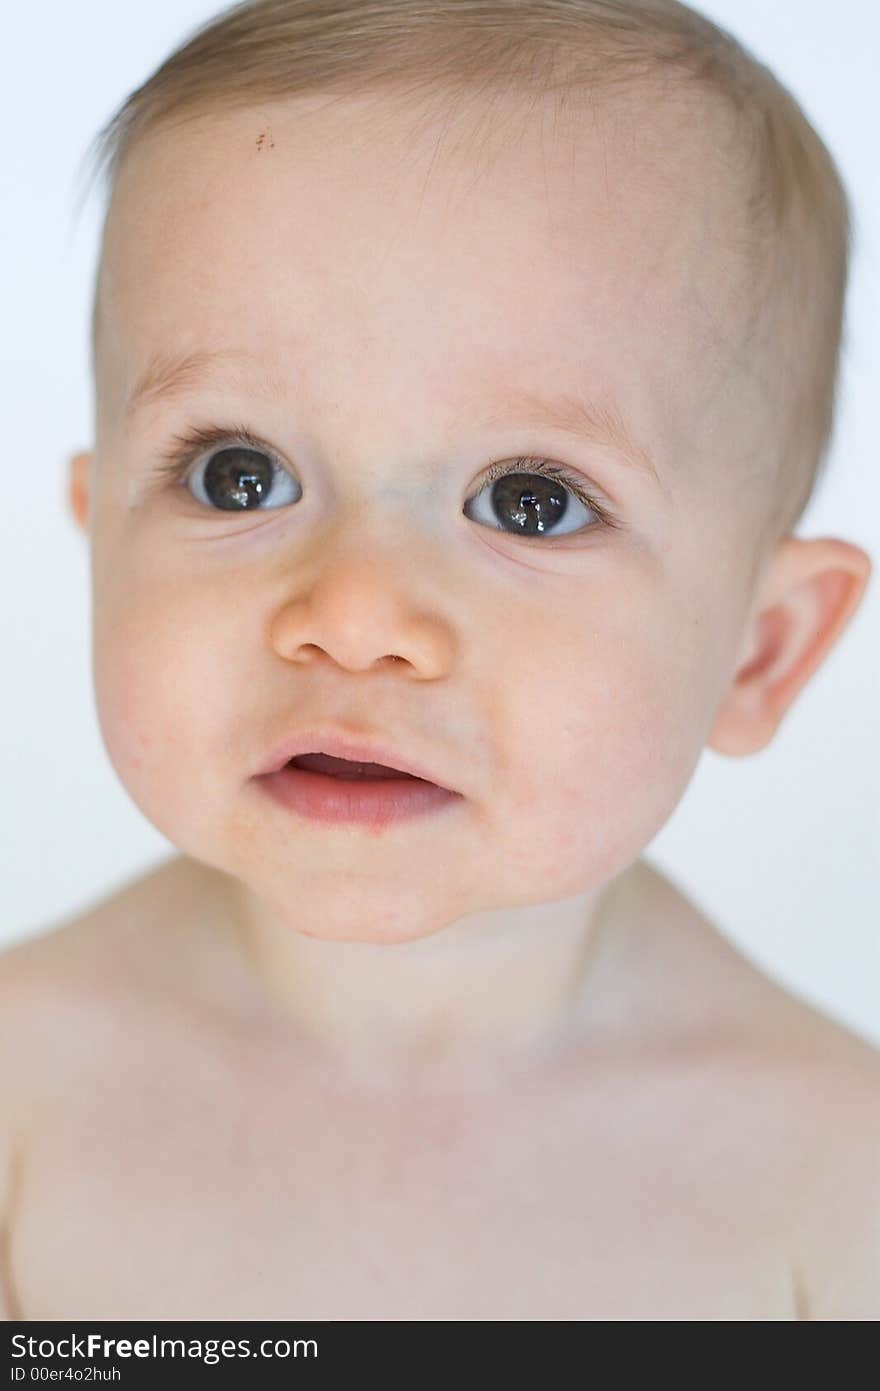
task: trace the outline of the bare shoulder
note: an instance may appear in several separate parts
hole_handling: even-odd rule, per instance
[[[158,865],[93,902],[77,915],[53,923],[0,951],[0,1080],[8,1114],[37,1087],[41,1094],[52,1085],[63,1086],[72,1068],[88,1054],[94,1057],[101,1035],[116,1038],[112,1048],[117,1050],[134,1027],[133,1017],[168,995],[168,982],[179,979],[187,961],[187,937],[180,924],[187,921],[194,892],[189,863],[177,857]]]
[[[678,966],[690,959],[689,993],[700,995],[697,1032],[718,1039],[719,1075],[726,1080],[732,1125],[751,1130],[757,1145],[768,1133],[780,1137],[780,1164],[791,1198],[791,1266],[802,1319],[873,1320],[880,1318],[880,1051],[869,1041],[772,978],[723,934],[679,888],[648,867],[657,900],[679,937]]]
[[[89,904],[77,915],[53,923],[0,951],[0,998],[21,1024],[22,1005],[29,1011],[42,1000],[44,1008],[76,1007],[84,998],[91,1007],[102,993],[109,995],[134,983],[145,994],[154,983],[161,989],[184,971],[194,946],[193,924],[211,920],[212,897],[217,902],[217,874],[182,855],[162,862]]]
[[[688,1031],[713,1030],[747,1066],[751,1056],[762,1066],[770,1056],[797,1072],[813,1073],[814,1069],[834,1077],[839,1070],[855,1082],[876,1085],[880,1070],[880,1053],[870,1043],[773,977],[707,916],[681,887],[645,861],[639,863],[639,888],[649,906],[647,931],[633,943],[640,956],[653,950],[658,958],[647,979],[654,994],[662,984],[664,1002],[671,999],[676,1016],[683,1019]]]
[[[120,1069],[124,1057],[144,1054],[145,1039],[163,1037],[169,1046],[182,1048],[196,1036],[200,1022],[209,1025],[224,1012],[235,955],[233,935],[220,928],[227,885],[224,877],[184,856],[177,856],[152,868],[89,904],[83,912],[48,926],[0,952],[0,1086],[5,1094],[7,1116],[18,1114],[32,1127],[40,1106],[69,1093],[71,1087]]]
[[[794,1238],[793,1265],[797,1274],[803,1318],[818,1320],[880,1320],[880,1054],[871,1044],[820,1014],[811,1023],[809,1045],[791,1062],[795,1073],[794,1092],[801,1108],[804,1140],[798,1172],[803,1188]]]
[[[38,977],[44,983],[63,977],[67,985],[79,974],[91,975],[103,960],[110,971],[117,970],[142,943],[144,931],[161,932],[163,926],[184,911],[199,867],[185,857],[177,856],[148,869],[117,888],[95,898],[78,914],[54,921],[0,950],[0,990],[24,989],[31,978]]]
[[[122,1060],[127,1040],[142,1036],[133,1004],[149,1002],[151,980],[158,982],[158,963],[168,955],[157,948],[157,933],[169,932],[178,917],[174,907],[187,903],[180,861],[173,860],[158,866],[89,905],[83,912],[55,922],[0,950],[0,1319],[18,1317],[9,1267],[8,1241],[16,1219],[18,1195],[27,1175],[31,1142],[45,1120],[58,1111],[65,1097],[75,1096],[82,1078],[98,1076],[107,1059]]]
[[[90,1028],[98,1016],[94,1006],[102,994],[101,976],[107,969],[101,943],[111,940],[110,924],[118,918],[111,903],[125,895],[115,895],[92,910],[34,933],[0,950],[0,1318],[18,1317],[9,1270],[8,1244],[16,1216],[19,1189],[26,1171],[29,1142],[42,1117],[52,1112],[55,1101],[66,1091],[75,1057],[87,1053]]]

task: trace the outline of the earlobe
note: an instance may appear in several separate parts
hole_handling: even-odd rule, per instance
[[[729,756],[743,756],[758,752],[769,744],[797,696],[827,656],[859,606],[872,573],[871,558],[856,545],[832,538],[802,539],[788,535],[780,544],[762,579],[760,593],[744,638],[744,656],[720,708],[707,741],[708,748]]]
[[[81,452],[71,456],[68,483],[68,500],[73,517],[82,531],[88,532],[89,491],[92,456],[90,452]]]

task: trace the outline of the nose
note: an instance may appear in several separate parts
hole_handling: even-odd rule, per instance
[[[394,563],[363,556],[343,559],[337,555],[333,560],[325,556],[321,571],[303,591],[285,600],[273,617],[270,638],[275,651],[286,660],[303,665],[330,662],[354,671],[378,669],[398,670],[413,680],[437,680],[449,672],[455,644],[449,620],[426,600],[412,597],[412,585]]]

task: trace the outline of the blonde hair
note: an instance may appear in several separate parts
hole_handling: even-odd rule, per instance
[[[226,110],[304,94],[379,93],[393,89],[458,99],[503,91],[522,93],[523,102],[547,95],[636,89],[651,80],[687,82],[719,102],[739,139],[737,176],[745,180],[743,213],[757,266],[749,275],[750,334],[760,320],[775,364],[778,440],[765,540],[793,529],[810,500],[827,457],[835,416],[852,234],[850,202],[833,157],[788,90],[730,34],[677,0],[244,0],[199,27],[131,94],[95,137],[88,151],[93,177],[103,170],[109,206],[125,155],[146,132],[173,126],[220,107]],[[93,366],[97,355],[100,284],[98,275],[92,313]]]

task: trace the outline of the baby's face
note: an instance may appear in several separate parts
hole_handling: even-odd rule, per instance
[[[756,387],[737,364],[736,197],[715,171],[703,120],[625,108],[582,117],[576,140],[545,112],[507,107],[494,127],[362,99],[311,98],[217,118],[144,142],[124,172],[106,230],[96,447],[90,481],[95,695],[103,737],[117,773],[147,818],[180,849],[233,875],[305,932],[375,941],[419,937],[472,912],[564,899],[601,885],[640,855],[683,796],[735,669],[748,605],[762,498],[746,481],[768,439]],[[462,797],[442,814],[389,826],[382,834],[305,822],[270,799],[254,778],[285,737],[323,720],[347,726],[422,763]],[[205,467],[224,443],[194,448],[177,481],[158,472],[177,435],[213,428],[256,436],[265,489],[255,504]],[[155,354],[235,353],[163,395],[129,399]],[[569,407],[576,399],[621,416],[633,444],[585,432]],[[569,487],[541,477],[522,457],[551,460],[617,524],[611,526]],[[485,481],[496,463],[529,476],[530,500]]]

